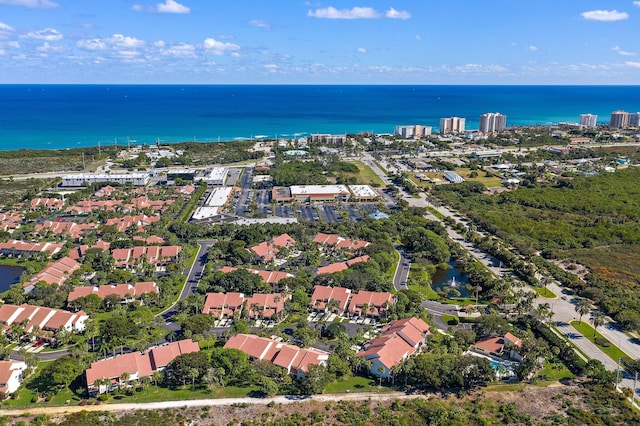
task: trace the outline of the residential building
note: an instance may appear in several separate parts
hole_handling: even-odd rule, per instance
[[[284,307],[285,301],[291,299],[291,294],[286,295],[279,293],[255,293],[250,297],[246,298],[246,309],[249,319],[272,319],[276,320],[279,314],[284,311]]]
[[[332,312],[341,315],[346,311],[351,295],[351,290],[345,288],[316,285],[314,288],[310,304],[311,309],[321,312]]]
[[[150,225],[160,220],[160,216],[152,216],[150,217],[143,214],[133,216],[129,215],[118,218],[112,218],[107,220],[106,225],[110,226],[114,226],[117,230],[119,232],[125,233],[131,229],[135,230],[135,232],[143,232],[145,227]]]
[[[465,129],[465,118],[455,117],[448,118],[440,118],[440,133],[443,134],[460,133],[464,133]]]
[[[480,115],[480,124],[479,131],[483,133],[487,133],[500,132],[506,130],[506,121],[507,117],[499,113],[488,113]]]
[[[116,267],[122,268],[135,269],[140,266],[145,262],[156,267],[163,266],[173,262],[177,261],[178,256],[182,249],[180,246],[136,246],[136,247],[125,249],[115,249],[111,251],[116,263]]]
[[[60,186],[65,187],[80,187],[102,182],[110,182],[122,184],[131,184],[137,186],[145,186],[149,181],[150,177],[148,173],[140,172],[134,172],[132,173],[104,174],[98,173],[85,173],[65,175],[63,177]]]
[[[313,242],[327,249],[340,250],[355,251],[363,249],[370,245],[369,242],[361,240],[353,240],[334,234],[330,234],[318,233],[314,238]]]
[[[395,135],[399,135],[405,138],[413,138],[417,139],[426,136],[430,136],[432,131],[432,126],[412,125],[408,125],[406,126],[396,126],[395,131]]]
[[[77,246],[69,250],[69,255],[72,259],[77,260],[85,256],[88,250],[94,249],[99,250],[104,250],[108,251],[110,248],[110,243],[102,240],[98,240],[95,244],[91,246],[85,245],[87,244]]]
[[[137,351],[93,362],[90,368],[85,371],[87,389],[90,395],[102,394],[122,384],[137,380],[143,377],[151,376],[154,372],[164,370],[168,364],[180,355],[200,351],[198,343],[187,339],[150,348],[141,353]]]
[[[117,296],[124,302],[130,302],[143,295],[144,294],[159,294],[159,288],[155,282],[138,282],[134,284],[119,284],[113,285],[91,286],[74,287],[68,296],[67,303],[71,302],[79,298],[91,295],[95,295],[104,300],[108,296]]]
[[[349,312],[351,316],[367,316],[377,318],[384,316],[389,306],[395,303],[395,296],[388,292],[375,292],[362,290],[352,296],[349,306]]]
[[[40,272],[34,276],[31,280],[23,284],[24,290],[26,292],[30,292],[38,282],[43,281],[49,284],[54,284],[61,285],[77,270],[81,268],[81,264],[70,257],[64,257],[51,263]]]
[[[505,348],[508,343],[512,344],[514,348],[510,349],[508,355],[513,359],[521,360],[522,359],[518,352],[522,345],[522,341],[511,333],[507,333],[503,336],[492,336],[484,338],[475,343],[471,348],[471,350],[486,355],[500,358],[505,355]]]
[[[237,349],[247,354],[253,360],[265,360],[285,369],[288,373],[300,378],[304,376],[308,371],[310,365],[324,365],[328,359],[329,354],[313,348],[305,349],[292,345],[270,339],[248,334],[237,334],[229,339],[223,348]]]
[[[40,209],[49,210],[49,211],[62,209],[64,205],[64,200],[55,198],[35,198],[30,201],[30,210],[32,211]]]
[[[263,282],[274,285],[278,284],[281,280],[285,278],[290,278],[294,276],[292,274],[280,271],[261,270],[251,269],[247,269],[247,271],[259,275]],[[239,268],[233,267],[225,266],[219,269],[220,272],[226,273],[233,272]]]
[[[586,127],[591,128],[596,127],[597,123],[597,117],[599,116],[592,114],[581,114],[580,117],[580,125]]]
[[[58,235],[67,235],[75,239],[82,237],[85,231],[95,229],[97,224],[91,223],[79,223],[64,221],[51,221],[47,220],[42,223],[36,223],[34,230],[35,232],[42,236],[46,235],[49,232]]]
[[[372,375],[383,378],[388,380],[393,378],[392,368],[397,365],[415,353],[420,351],[428,336],[430,327],[423,320],[413,317],[394,321],[383,328],[379,337],[366,345],[363,351],[358,352],[358,355],[371,362],[371,366],[370,371]]]
[[[231,318],[235,318],[239,317],[243,307],[245,299],[244,293],[234,292],[228,292],[226,293],[207,293],[202,313],[213,315],[216,319]]]
[[[24,378],[23,372],[27,369],[26,363],[22,361],[10,360],[0,360],[0,393],[6,396],[15,392],[21,384]]]
[[[263,263],[267,263],[275,259],[282,248],[289,249],[293,248],[297,242],[292,237],[285,233],[270,240],[259,244],[250,248],[250,251],[254,253]]]
[[[15,323],[24,325],[23,329],[25,333],[29,333],[37,327],[41,330],[55,332],[61,329],[64,329],[70,332],[80,332],[85,329],[85,321],[89,318],[84,311],[80,311],[73,313],[67,311],[25,304],[19,306],[8,304],[0,305],[0,323],[8,327]]]
[[[629,120],[629,126],[640,127],[640,112],[636,112],[634,113],[630,113]]]
[[[353,265],[359,263],[368,261],[371,258],[367,255],[364,255],[342,262],[335,263],[320,267],[316,271],[317,275],[330,274],[342,271],[347,269]]]
[[[610,120],[610,126],[614,128],[618,128],[620,129],[628,127],[630,124],[630,115],[627,111],[618,110],[611,113]]]
[[[27,256],[44,253],[50,257],[54,255],[60,251],[64,244],[60,244],[47,242],[27,242],[11,239],[4,243],[0,243],[0,255],[9,256],[20,256],[27,255]]]
[[[346,135],[342,135],[320,134],[311,134],[311,142],[318,144],[318,143],[332,145],[343,145],[346,141]]]

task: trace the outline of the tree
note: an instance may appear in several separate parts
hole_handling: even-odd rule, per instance
[[[272,396],[278,393],[279,389],[279,387],[277,383],[272,379],[268,377],[263,377],[260,384],[260,392],[265,396]]]
[[[575,307],[575,311],[579,314],[579,323],[581,323],[581,320],[583,316],[589,313],[590,309],[590,303],[587,299],[583,298],[580,298],[577,303]]]
[[[215,322],[215,318],[213,316],[206,314],[199,314],[195,315],[192,315],[184,319],[182,323],[182,327],[184,331],[189,331],[193,334],[197,334],[201,335],[210,330],[213,326]]]
[[[249,360],[249,356],[245,353],[236,349],[214,348],[211,352],[211,367],[218,372],[222,372],[219,377],[222,386],[231,385],[242,385],[250,382],[252,374],[252,366]]]
[[[593,311],[589,320],[592,325],[593,325],[594,329],[594,337],[596,336],[597,330],[598,327],[604,325],[605,321],[605,314],[600,311]]]
[[[57,393],[69,385],[83,370],[81,363],[76,359],[70,356],[65,356],[51,362],[44,368],[40,374],[38,382],[38,389]]]
[[[166,368],[168,383],[173,386],[184,385],[189,378],[195,384],[195,380],[200,378],[206,374],[210,364],[207,352],[192,352],[180,355],[168,364]]]

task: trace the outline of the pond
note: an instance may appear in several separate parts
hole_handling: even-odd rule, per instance
[[[21,275],[24,270],[24,268],[18,266],[0,265],[0,293],[8,290],[11,285],[18,283]]]
[[[435,291],[446,290],[450,288],[454,288],[459,291],[462,297],[467,297],[468,293],[466,286],[469,281],[468,276],[463,272],[462,268],[458,267],[455,261],[451,260],[448,263],[450,267],[449,269],[439,269],[432,275],[432,287]]]

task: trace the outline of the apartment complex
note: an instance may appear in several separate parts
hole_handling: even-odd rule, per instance
[[[483,133],[500,132],[506,130],[506,122],[507,116],[499,113],[487,113],[480,116],[480,124],[479,131]]]
[[[616,128],[622,129],[628,127],[630,124],[630,115],[627,111],[618,110],[611,113],[610,120],[610,126]]]
[[[448,118],[440,118],[440,134],[459,133],[464,133],[465,129],[465,118],[455,117]]]
[[[418,138],[426,136],[430,136],[432,132],[432,126],[414,125],[403,125],[401,126],[396,126],[394,134],[401,136],[405,138]]]
[[[597,122],[597,115],[589,114],[581,114],[580,117],[580,125],[582,126],[591,128],[596,126]]]

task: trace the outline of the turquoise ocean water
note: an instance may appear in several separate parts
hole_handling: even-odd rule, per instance
[[[217,85],[210,86],[188,85],[0,85],[0,150],[24,148],[49,149],[80,147],[111,144],[126,144],[127,140],[142,143],[194,141],[219,141],[280,136],[287,137],[317,133],[393,132],[395,125],[422,124],[438,128],[440,117],[457,116],[466,118],[466,129],[477,129],[480,113],[499,112],[508,115],[507,125],[551,124],[564,121],[577,122],[581,113],[598,114],[598,122],[607,122],[612,111],[622,109],[632,112],[640,111],[640,86],[285,86]]]

